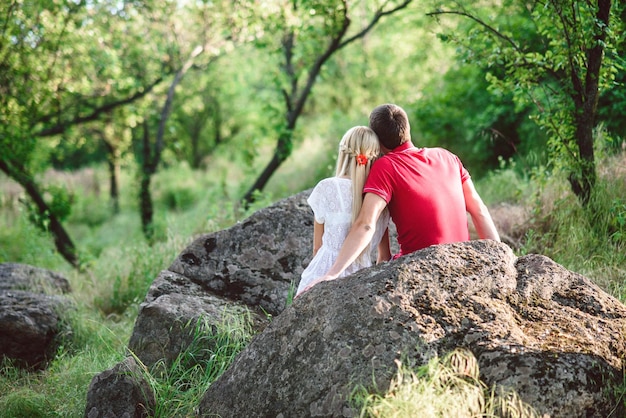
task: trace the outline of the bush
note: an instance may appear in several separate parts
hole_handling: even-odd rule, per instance
[[[198,200],[193,189],[185,187],[170,188],[163,192],[162,203],[170,210],[175,210],[182,211],[190,209],[196,202]]]

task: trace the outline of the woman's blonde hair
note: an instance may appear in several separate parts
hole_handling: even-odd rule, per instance
[[[373,130],[365,126],[355,126],[347,131],[341,139],[339,146],[335,177],[349,177],[352,181],[352,212],[351,221],[353,224],[358,215],[362,205],[363,199],[363,188],[366,180],[371,168],[373,161],[377,159],[380,153],[380,147],[378,138]],[[365,255],[369,255],[369,245],[356,260],[361,260]]]

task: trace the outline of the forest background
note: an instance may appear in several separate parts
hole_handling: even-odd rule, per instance
[[[89,378],[121,359],[139,306],[151,282],[196,235],[226,228],[259,208],[315,185],[321,178],[332,175],[338,141],[349,127],[367,124],[367,115],[377,104],[393,102],[407,109],[416,146],[444,146],[460,156],[489,206],[510,205],[522,207],[529,216],[524,235],[517,240],[516,253],[539,252],[593,280],[624,301],[626,222],[626,118],[624,5],[609,1],[532,1],[298,0],[158,1],[24,0],[2,2],[0,13],[0,262],[20,262],[61,272],[70,278],[78,306],[74,335],[47,371],[34,375],[3,364],[0,404],[36,416],[81,415]]]

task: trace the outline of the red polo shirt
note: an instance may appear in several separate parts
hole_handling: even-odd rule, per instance
[[[407,254],[432,245],[470,240],[469,235],[465,203],[462,186],[470,176],[457,156],[442,148],[416,148],[410,141],[399,146],[376,161],[373,165],[364,187],[364,193],[375,193],[387,202],[390,215],[396,226],[398,234],[398,241],[401,250],[399,255]]]

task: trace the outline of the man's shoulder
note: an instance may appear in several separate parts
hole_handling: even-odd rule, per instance
[[[434,147],[430,148],[421,148],[422,155],[430,159],[438,159],[444,161],[455,162],[460,161],[458,156],[449,150],[445,148],[441,147]]]
[[[419,148],[419,151],[424,152],[422,153],[438,154],[455,155],[451,151],[445,148],[441,147],[427,147],[423,148]]]

